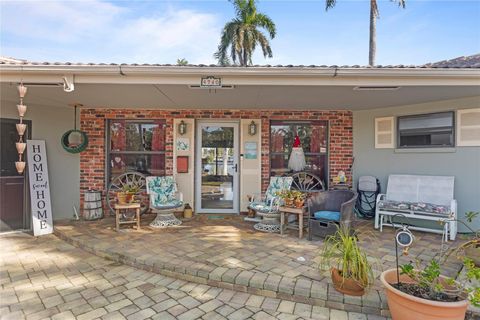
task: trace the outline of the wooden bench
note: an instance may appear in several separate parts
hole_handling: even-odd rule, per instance
[[[392,226],[397,227],[401,226],[400,221],[410,223],[412,219],[436,222],[438,226],[442,226],[442,229],[437,229],[433,227],[428,227],[410,226],[410,229],[443,234],[445,241],[449,240],[455,240],[457,232],[457,203],[454,197],[454,176],[398,175],[389,175],[386,194],[379,194],[376,201],[375,228],[382,230],[384,226]],[[402,220],[401,215],[407,218]]]

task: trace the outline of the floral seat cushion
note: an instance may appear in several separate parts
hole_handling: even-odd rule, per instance
[[[285,190],[290,190],[291,186],[293,182],[293,178],[291,177],[272,177],[271,176],[269,185],[265,194],[266,203],[267,202],[274,200],[273,199],[278,197],[278,195],[277,194]]]
[[[399,211],[411,211],[428,213],[445,215],[449,214],[451,210],[449,206],[443,205],[438,205],[429,203],[415,202],[398,201],[388,200],[382,200],[384,201],[379,201],[378,205],[380,209],[386,210]]]
[[[169,209],[181,207],[184,203],[176,198],[177,190],[176,184],[173,176],[151,176],[146,178],[147,186],[147,192],[150,196],[150,204],[152,208],[163,209]]]
[[[281,199],[276,195],[284,190],[290,190],[293,181],[293,177],[271,177],[270,182],[265,195],[264,201],[255,201],[249,204],[249,208],[257,212],[264,213],[271,213],[276,211],[274,205],[281,205]]]
[[[263,202],[252,202],[249,206],[249,208],[255,211],[263,213],[268,213],[271,211],[271,207],[270,204]]]

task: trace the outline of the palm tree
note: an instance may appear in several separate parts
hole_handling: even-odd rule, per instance
[[[223,29],[219,46],[217,52],[213,55],[218,61],[220,65],[227,65],[230,63],[228,55],[228,51],[230,51],[230,56],[235,64],[238,62],[241,66],[252,65],[252,55],[257,45],[261,46],[264,57],[272,58],[272,49],[266,35],[258,28],[262,28],[266,30],[271,39],[275,38],[276,30],[275,23],[266,15],[258,12],[255,4],[255,0],[231,0],[235,9],[236,17],[226,24]]]
[[[376,0],[370,0],[370,28],[369,51],[369,65],[371,66],[375,65],[376,53],[376,20],[379,16],[378,6]],[[336,4],[336,0],[326,0],[326,10],[333,8]],[[400,7],[405,8],[405,0],[390,0],[393,2],[397,2]]]
[[[189,64],[188,60],[187,60],[184,58],[179,59],[181,58],[177,59],[177,65],[182,66],[187,66]]]

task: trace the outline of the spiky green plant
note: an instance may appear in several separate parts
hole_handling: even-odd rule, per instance
[[[334,267],[339,270],[344,280],[348,278],[355,280],[358,284],[367,289],[373,284],[374,277],[371,263],[368,260],[366,254],[359,245],[357,237],[353,234],[351,229],[343,225],[337,227],[337,230],[335,234],[326,238],[320,260],[322,270],[323,269]]]
[[[242,66],[252,65],[252,54],[259,44],[265,57],[273,58],[273,53],[268,38],[259,28],[265,29],[272,40],[275,37],[276,29],[274,22],[265,14],[257,12],[256,4],[256,0],[232,0],[236,15],[236,17],[226,24],[223,29],[219,46],[217,51],[214,55],[220,65],[230,65],[229,55],[233,62]]]

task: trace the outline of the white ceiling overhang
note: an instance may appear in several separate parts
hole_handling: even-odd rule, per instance
[[[72,104],[81,104],[86,107],[119,108],[175,108],[180,109],[195,108],[252,109],[264,108],[293,109],[338,109],[357,110],[405,105],[476,96],[480,96],[480,69],[379,68],[350,68],[266,67],[241,68],[153,66],[84,65],[0,65],[0,93],[2,102],[18,103],[18,96],[16,86],[18,82],[31,83],[27,99],[29,104],[65,107]],[[233,89],[193,89],[189,86],[198,86],[203,76],[212,76],[221,77],[223,85],[233,86]],[[54,85],[62,83],[62,76],[74,80],[75,90],[69,93],[63,91],[63,87]],[[399,87],[394,90],[354,90],[358,87]]]

